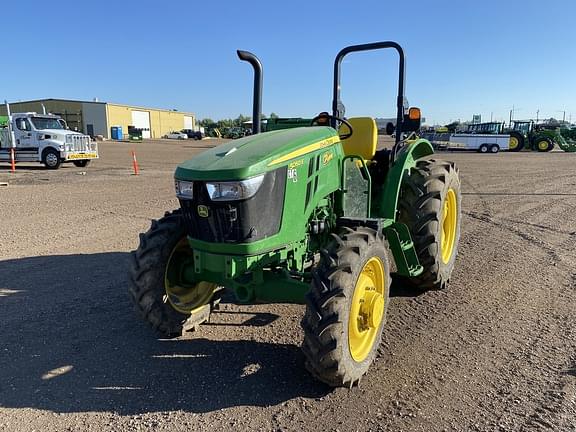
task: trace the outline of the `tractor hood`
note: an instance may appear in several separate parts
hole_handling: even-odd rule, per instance
[[[206,151],[178,166],[175,173],[175,177],[180,180],[238,180],[255,176],[277,168],[292,160],[311,152],[331,145],[339,141],[337,133],[332,127],[302,127],[298,128],[273,131],[246,137],[228,142]]]

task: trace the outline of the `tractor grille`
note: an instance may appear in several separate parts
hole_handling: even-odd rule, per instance
[[[286,180],[286,167],[267,173],[258,192],[251,198],[239,201],[214,202],[210,199],[204,182],[194,182],[193,200],[179,200],[183,212],[188,235],[192,238],[207,242],[226,243],[249,243],[264,239],[275,234],[280,230],[284,203]],[[207,216],[199,216],[198,206],[203,206],[207,208]]]

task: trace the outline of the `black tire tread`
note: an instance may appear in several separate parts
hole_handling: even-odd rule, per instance
[[[454,163],[435,159],[420,159],[403,179],[398,208],[399,208],[398,221],[407,225],[412,235],[415,247],[420,263],[424,268],[423,273],[413,278],[406,278],[405,282],[412,286],[422,290],[431,289],[441,289],[445,288],[451,274],[454,260],[452,258],[450,268],[444,268],[441,263],[440,250],[440,234],[438,225],[441,221],[442,203],[442,192],[450,180],[456,185],[459,205],[460,205],[460,182],[458,178],[458,170]],[[459,227],[456,241],[459,241]],[[460,214],[458,222],[460,225]]]
[[[185,234],[182,215],[180,209],[172,212],[167,212],[165,216],[159,220],[152,221],[151,227],[146,233],[140,234],[140,245],[132,254],[130,269],[130,278],[129,293],[138,312],[157,332],[166,337],[176,337],[182,334],[184,324],[189,316],[180,313],[162,301],[163,283],[158,285],[158,278],[164,278],[164,269],[160,263],[166,262],[174,246]]]
[[[518,152],[522,150],[526,144],[526,141],[524,136],[520,133],[516,131],[511,131],[510,134],[511,137],[515,137],[518,141],[518,146],[514,149],[509,149],[509,151],[514,152]]]
[[[322,259],[317,268],[312,271],[312,286],[306,297],[306,312],[302,322],[304,337],[302,349],[306,359],[306,367],[311,374],[328,385],[336,387],[351,387],[358,384],[375,358],[381,339],[380,333],[368,358],[361,363],[356,363],[343,354],[348,348],[346,323],[348,311],[348,298],[353,295],[355,282],[352,278],[353,269],[361,265],[361,250],[368,247],[381,246],[387,252],[387,244],[382,235],[371,229],[362,227],[355,230],[345,230],[339,235],[333,234],[333,240],[328,248],[321,251]],[[386,275],[386,298],[388,293],[389,277],[389,265],[387,261],[384,263]]]

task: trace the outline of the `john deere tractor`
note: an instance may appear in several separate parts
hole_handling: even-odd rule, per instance
[[[515,119],[509,132],[510,134],[509,150],[517,152],[524,150],[544,152],[550,152],[554,147],[554,143],[558,144],[561,149],[565,151],[574,151],[571,147],[561,135],[558,127],[550,127],[546,125],[539,124],[532,120],[519,121]]]
[[[260,133],[262,66],[256,55],[238,50],[238,57],[254,67],[254,134],[210,149],[176,167],[175,186],[180,208],[153,222],[149,230],[140,236],[140,245],[132,256],[130,294],[142,316],[163,336],[176,336],[206,320],[226,289],[232,292],[238,304],[287,302],[307,304],[302,323],[304,336],[302,348],[310,374],[331,386],[351,386],[357,384],[373,362],[382,337],[392,276],[406,285],[423,289],[444,289],[454,268],[460,234],[460,182],[455,164],[434,159],[431,143],[413,136],[420,123],[420,109],[409,108],[404,97],[404,52],[396,42],[382,42],[346,47],[335,56],[332,113],[321,113],[306,126]],[[342,59],[352,52],[391,48],[399,54],[399,75],[394,147],[377,150],[377,125],[371,117],[346,118],[340,95],[340,74]],[[392,261],[396,272],[391,275]]]

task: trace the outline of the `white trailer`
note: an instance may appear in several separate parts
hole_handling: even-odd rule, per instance
[[[438,147],[450,150],[474,150],[483,153],[497,153],[501,150],[508,150],[509,148],[510,134],[485,134],[463,133],[455,133],[449,135],[448,140],[437,141],[436,143]]]
[[[16,162],[40,162],[50,169],[58,169],[63,162],[71,162],[80,167],[86,167],[92,159],[99,159],[97,143],[92,141],[90,136],[65,129],[65,123],[60,117],[49,114],[39,114],[32,112],[29,113],[16,113],[9,116],[9,126],[0,129],[0,162],[10,162],[12,149],[13,149]]]

